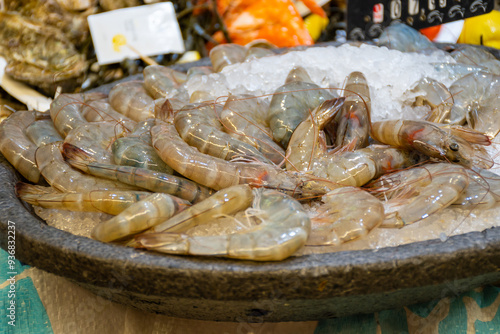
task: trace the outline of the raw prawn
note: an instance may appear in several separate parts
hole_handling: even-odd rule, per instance
[[[89,122],[112,121],[118,123],[127,129],[132,130],[136,126],[136,122],[113,109],[107,99],[101,99],[88,102],[82,108],[81,112],[84,118]]]
[[[372,229],[381,224],[384,219],[384,207],[382,202],[377,198],[361,188],[353,187],[343,187],[331,191],[322,197],[323,204],[318,208],[318,214],[311,219],[312,225],[311,233],[307,242],[308,245],[337,245],[367,235]]]
[[[151,97],[155,99],[164,97],[165,98],[172,98],[174,97],[187,100],[187,91],[180,86],[187,80],[187,74],[182,72],[176,71],[168,67],[160,65],[151,65],[144,68],[143,72],[144,80],[144,87]]]
[[[474,161],[474,149],[470,142],[474,140],[476,144],[489,145],[490,141],[488,137],[479,133],[463,133],[463,135],[470,135],[470,140],[466,140],[454,134],[453,128],[448,128],[449,132],[432,123],[423,121],[407,120],[387,120],[372,123],[372,137],[376,140],[382,143],[397,147],[417,150],[424,154],[437,159],[445,160],[468,167],[472,166]]]
[[[313,195],[323,194],[329,190],[329,183],[304,175],[288,173],[272,165],[253,163],[246,163],[230,162],[204,154],[184,142],[173,125],[160,122],[151,129],[153,146],[164,161],[176,171],[187,178],[212,189],[219,190],[237,184],[249,184],[254,186],[274,188],[300,195],[306,193]]]
[[[214,73],[213,67],[211,66],[194,66],[190,68],[189,68],[187,72],[187,80],[191,80],[193,77],[197,76],[201,76],[208,75]]]
[[[155,100],[149,95],[144,86],[144,81],[126,81],[128,82],[123,82],[116,85],[110,90],[108,98],[111,105],[115,110],[127,117],[137,122],[154,117],[155,105],[160,103],[155,103]]]
[[[53,187],[63,192],[84,192],[94,190],[113,190],[117,189],[126,190],[133,190],[137,188],[119,182],[115,182],[99,178],[84,174],[74,169],[64,161],[61,151],[62,142],[54,142],[38,148],[35,153],[35,160],[40,172],[49,184]]]
[[[186,208],[190,206],[189,202],[164,193],[157,193],[149,196],[144,199],[129,206],[119,214],[112,218],[95,226],[91,235],[94,239],[106,242],[121,240],[126,239],[152,227],[179,213]]]
[[[118,181],[152,191],[166,193],[179,197],[194,203],[201,201],[210,196],[214,191],[185,178],[154,171],[142,168],[97,163],[91,156],[84,151],[76,147],[66,143],[63,147],[63,154],[66,161],[72,166],[86,173],[101,178]]]
[[[59,134],[64,138],[70,130],[89,122],[82,116],[81,111],[84,104],[94,100],[99,100],[105,96],[101,93],[88,93],[86,94],[61,94],[53,100],[50,106],[50,116]]]
[[[196,236],[190,236],[185,234],[169,233],[147,233],[136,236],[135,241],[142,247],[160,252],[178,254],[217,256],[258,261],[280,261],[290,256],[304,245],[308,237],[310,229],[310,220],[299,202],[287,195],[275,190],[265,189],[256,189],[252,206],[259,212],[257,216],[263,222],[257,226],[245,232],[226,235]]]
[[[388,48],[398,50],[402,52],[431,52],[439,50],[428,38],[415,29],[401,22],[395,22],[385,28],[379,38],[377,45],[380,46],[385,46]]]
[[[118,139],[114,141],[111,147],[114,162],[119,165],[125,166],[138,167],[169,174],[173,174],[173,169],[164,163],[149,142],[148,144],[142,137],[126,136]]]
[[[474,66],[478,66],[483,67],[483,69],[496,75],[500,75],[500,62],[493,54],[486,50],[482,48],[477,47],[470,45],[461,45],[458,49],[451,52],[451,56],[458,62],[464,64]]]
[[[108,149],[116,139],[125,135],[127,130],[118,123],[107,121],[103,121],[101,122],[96,122],[83,124],[71,130],[64,139],[64,142],[78,147],[82,149],[93,157],[97,161],[103,163],[111,163],[113,159],[112,151]]]
[[[63,193],[58,191],[53,188],[34,185],[19,182],[16,186],[16,192],[19,198],[27,203],[45,208],[75,211],[96,212],[102,212],[113,215],[118,214],[131,205],[151,195],[151,192],[139,191],[107,191],[95,190],[87,192],[75,193]]]
[[[326,154],[326,146],[325,139],[321,140],[322,131],[327,124],[339,113],[343,106],[344,98],[326,100],[315,108],[306,119],[299,123],[291,137],[286,152],[286,169],[290,171],[298,171],[305,172],[311,169],[313,161],[317,159],[322,155]]]
[[[40,172],[35,161],[35,152],[38,147],[25,136],[24,129],[35,121],[35,112],[31,111],[17,111],[0,123],[0,151],[5,158],[29,181],[36,183],[40,180]]]
[[[200,224],[204,224],[221,215],[230,215],[245,209],[251,205],[252,197],[252,188],[248,185],[236,185],[221,190],[202,201],[195,204],[181,213],[169,219],[165,219],[160,223],[149,229],[145,233],[164,232],[180,232],[185,231]]]
[[[366,147],[368,142],[370,127],[370,121],[371,103],[369,87],[365,76],[360,72],[353,72],[348,75],[343,95],[345,99],[342,109],[337,115],[334,123],[336,124],[335,135],[335,146],[338,148],[344,148],[350,150]]]
[[[496,202],[500,202],[500,176],[487,170],[475,168],[467,170],[470,182],[467,188],[452,205],[454,205],[469,209],[486,209],[494,206]]]
[[[169,174],[173,174],[173,169],[164,163],[153,148],[152,146],[150,130],[155,123],[155,119],[150,119],[137,123],[137,124],[128,136],[116,139],[113,143],[111,147],[114,162],[119,165],[145,168]]]
[[[464,115],[470,127],[487,135],[493,139],[500,131],[500,75],[495,75],[485,72],[477,72],[469,74],[454,82],[449,88],[454,97],[455,102],[452,108],[452,113]]]
[[[222,109],[219,105],[211,103],[188,104],[176,112],[174,119],[175,127],[183,140],[188,144],[197,148],[200,152],[208,154],[212,156],[226,160],[231,160],[237,158],[247,158],[267,163],[271,163],[268,159],[263,156],[256,148],[246,143],[232,137],[223,131],[223,127],[219,120],[219,115]]]
[[[447,163],[439,163],[435,164],[428,164],[411,168],[383,176],[369,185],[374,188],[378,196],[389,199],[389,206],[394,206],[389,210],[386,209],[386,218],[380,227],[402,227],[426,218],[442,209],[447,207],[455,202],[466,189],[469,184],[469,177],[465,168],[461,166]]]
[[[297,66],[290,71],[285,83],[275,91],[271,100],[268,115],[268,122],[273,134],[273,138],[276,142],[280,143],[283,148],[287,148],[289,140],[293,132],[299,123],[308,117],[309,111],[320,105],[323,101],[337,97],[333,93],[321,88],[317,85],[313,83],[304,68]]]
[[[52,142],[59,141],[63,140],[55,128],[52,121],[49,119],[40,119],[36,120],[28,126],[26,127],[25,132],[26,136],[38,147]]]
[[[342,98],[329,100],[324,102],[312,112],[310,117],[299,124],[292,136],[287,151],[287,169],[292,171],[296,170],[309,173],[319,178],[329,180],[332,188],[347,186],[361,186],[373,179],[383,174],[396,169],[408,167],[422,160],[422,155],[407,150],[373,145],[353,151],[337,152],[327,152],[326,145],[320,145],[320,135],[322,127],[332,118],[342,105]]]
[[[285,154],[284,150],[277,144],[273,141],[271,130],[265,122],[268,105],[257,98],[249,95],[237,96],[231,95],[228,98],[220,115],[220,121],[224,126],[224,130],[230,135],[257,148],[263,155],[274,163],[279,164],[284,160]]]
[[[460,115],[455,113],[451,114],[451,110],[454,103],[454,100],[452,95],[445,85],[438,81],[428,77],[424,77],[413,85],[410,91],[404,94],[413,96],[405,102],[414,106],[427,106],[431,109],[429,113],[425,118],[426,121],[438,123],[461,124],[465,119],[465,115]]]
[[[213,68],[215,72],[219,72],[225,67],[236,63],[240,63],[244,61],[247,50],[244,46],[232,43],[222,44],[216,46],[211,49],[209,55]]]

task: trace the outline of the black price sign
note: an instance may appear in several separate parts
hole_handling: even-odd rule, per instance
[[[386,26],[395,21],[403,22],[416,29],[420,29],[487,13],[493,10],[494,6],[494,0],[348,0],[347,5],[347,37],[351,40],[369,40],[378,37]]]

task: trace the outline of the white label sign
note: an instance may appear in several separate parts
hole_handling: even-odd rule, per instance
[[[121,9],[88,16],[88,22],[98,61],[101,65],[119,62],[127,58],[135,59],[140,58],[139,54],[149,56],[170,53],[181,53],[185,51],[182,35],[176,17],[175,9],[170,1],[155,4]]]

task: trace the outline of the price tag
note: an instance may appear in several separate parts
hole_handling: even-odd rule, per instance
[[[347,3],[347,33],[348,39],[355,40],[369,40],[379,37],[385,27],[394,21],[399,21],[407,24],[416,29],[420,29],[441,24],[455,21],[474,16],[485,14],[493,10],[494,6],[494,0],[349,0]]]
[[[175,10],[171,2],[164,2],[148,5],[125,8],[88,16],[88,22],[98,61],[101,65],[119,62],[127,58],[138,59],[141,54],[148,56],[170,53],[181,53],[185,51],[182,35],[176,17]]]

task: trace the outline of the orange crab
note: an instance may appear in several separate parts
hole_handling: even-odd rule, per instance
[[[237,44],[244,45],[252,41],[260,39],[264,39],[278,47],[288,47],[300,45],[310,45],[314,43],[312,38],[305,26],[302,18],[291,0],[217,0],[217,9],[226,26],[228,34],[232,42]],[[312,12],[326,18],[326,15],[322,8],[313,0],[303,0],[303,2]],[[226,42],[223,33],[220,31],[213,36],[216,41],[220,43]]]

